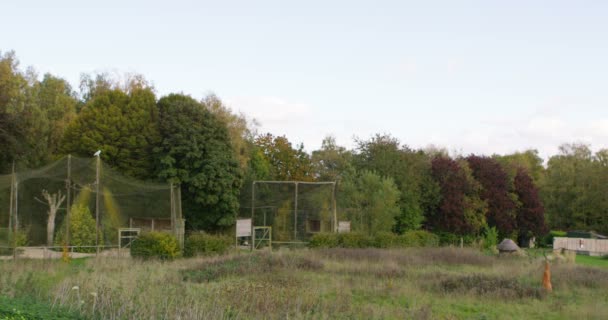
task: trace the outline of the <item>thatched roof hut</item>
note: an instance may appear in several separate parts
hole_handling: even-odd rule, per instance
[[[519,248],[515,242],[510,239],[504,239],[497,247],[499,251],[499,252],[504,253],[516,252],[519,251]]]

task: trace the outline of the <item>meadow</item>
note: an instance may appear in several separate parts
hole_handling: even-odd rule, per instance
[[[180,259],[171,262],[145,261],[123,258],[75,259],[68,263],[57,260],[0,261],[0,319],[58,319],[83,318],[110,319],[573,319],[602,319],[608,315],[608,267],[583,265],[564,262],[551,264],[553,293],[546,293],[541,287],[544,259],[536,255],[525,257],[502,257],[487,255],[471,248],[445,248],[280,250],[275,252],[231,253],[223,256]]]

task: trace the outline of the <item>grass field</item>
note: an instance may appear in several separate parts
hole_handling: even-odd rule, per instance
[[[603,319],[608,312],[608,269],[563,263],[552,265],[553,293],[547,295],[540,287],[543,270],[543,260],[537,258],[501,257],[488,256],[471,249],[443,248],[393,250],[371,249],[346,249],[306,250],[233,254],[221,257],[185,259],[165,263],[156,261],[147,262],[111,258],[78,260],[68,264],[59,261],[25,260],[0,262],[0,294],[11,299],[27,300],[59,310],[67,315],[78,314],[86,318],[113,319],[372,319]]]
[[[581,265],[590,266],[600,267],[607,268],[608,270],[608,257],[589,256],[581,255],[577,255],[576,259],[576,263]]]

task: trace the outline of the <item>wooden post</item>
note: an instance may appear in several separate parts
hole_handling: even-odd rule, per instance
[[[334,228],[334,232],[338,233],[338,222],[337,213],[336,194],[336,182],[333,183],[332,194],[332,208],[333,212]]]

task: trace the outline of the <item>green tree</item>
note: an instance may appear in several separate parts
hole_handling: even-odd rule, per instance
[[[375,173],[368,171],[356,172],[352,171],[348,174],[346,174],[343,180],[339,185],[338,195],[339,205],[346,214],[352,224],[353,230],[365,233],[369,235],[373,235],[383,231],[391,231],[395,223],[395,219],[400,212],[399,203],[399,190],[391,178],[384,178]]]
[[[247,119],[244,114],[236,114],[227,106],[214,94],[210,94],[200,102],[227,128],[234,154],[242,171],[246,171],[253,149],[253,135],[252,125]]]
[[[290,180],[311,181],[314,179],[312,165],[309,155],[305,152],[302,143],[294,148],[289,140],[284,136],[278,136],[276,137],[269,133],[266,134],[259,136],[255,139],[255,143],[262,153],[270,165],[270,175],[272,179],[288,181]]]
[[[399,140],[388,135],[376,135],[369,140],[363,141],[357,141],[357,153],[354,157],[354,163],[357,170],[366,170],[373,171],[382,176],[393,178],[400,192],[400,200],[399,205],[401,212],[396,219],[395,231],[399,233],[420,228],[426,216],[438,205],[440,193],[438,184],[432,179],[430,161],[424,152],[410,149],[406,146],[401,146]]]
[[[151,88],[134,88],[128,92],[116,88],[102,91],[94,95],[85,105],[76,119],[67,129],[64,137],[62,149],[66,153],[72,153],[84,156],[90,156],[98,149],[102,150],[101,157],[106,163],[127,175],[139,178],[150,178],[154,171],[154,160],[151,156],[152,150],[159,143],[160,137],[158,127],[158,112],[154,93]]]
[[[320,181],[335,181],[340,180],[343,174],[349,171],[352,166],[352,152],[343,147],[337,145],[334,136],[328,136],[323,139],[322,145],[320,150],[313,151],[311,159],[315,177]]]
[[[211,230],[232,225],[239,206],[238,196],[241,185],[241,177],[238,163],[234,156],[227,130],[223,123],[219,120],[200,103],[188,96],[181,94],[171,94],[159,100],[161,142],[155,150],[155,155],[158,160],[158,176],[171,182],[181,184],[183,209],[188,229]]]

